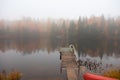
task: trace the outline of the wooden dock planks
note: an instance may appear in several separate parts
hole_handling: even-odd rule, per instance
[[[77,74],[75,70],[77,68],[78,68],[77,62],[76,62],[74,53],[72,52],[61,52],[60,57],[61,55],[61,64],[62,68],[66,68],[67,74],[67,79],[70,80],[77,80],[78,76],[77,78]]]
[[[77,75],[74,69],[72,68],[67,67],[66,69],[67,73],[67,76],[68,80],[77,80]]]

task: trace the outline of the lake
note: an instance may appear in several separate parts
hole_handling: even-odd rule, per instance
[[[66,70],[62,70],[61,72],[61,66],[60,55],[58,49],[58,48],[66,46],[71,43],[65,43],[64,39],[63,41],[55,39],[56,40],[45,38],[42,39],[34,40],[21,40],[23,39],[18,40],[14,40],[10,39],[6,40],[0,40],[0,71],[5,70],[7,71],[5,72],[9,72],[13,70],[16,70],[22,73],[23,74],[22,79],[23,80],[65,80],[67,79],[66,74]],[[98,64],[101,64],[97,67],[99,68],[99,67],[104,71],[111,68],[119,68],[120,66],[120,47],[118,46],[114,46],[114,41],[106,41],[108,40],[102,41],[98,44],[98,42],[92,41],[87,41],[87,44],[84,39],[81,41],[75,41],[78,43],[72,43],[75,44],[79,54],[80,58],[83,62],[81,63],[84,65],[83,63],[88,60],[91,64],[91,62]],[[101,73],[100,71],[96,71],[95,73]]]

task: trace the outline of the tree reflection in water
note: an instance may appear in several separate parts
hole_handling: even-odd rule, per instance
[[[105,20],[104,16],[100,16],[102,17],[93,17],[86,19],[88,18],[81,18],[80,16],[79,20],[60,20],[53,22],[50,20],[49,20],[44,23],[44,21],[37,21],[26,19],[15,21],[10,22],[10,24],[6,25],[6,20],[5,22],[1,20],[0,31],[0,54],[12,49],[16,51],[16,54],[19,53],[23,54],[24,56],[36,53],[39,53],[40,49],[42,51],[47,51],[49,55],[49,53],[53,53],[58,48],[62,46],[66,46],[72,43],[73,44],[77,46],[77,48],[81,61],[80,59],[80,64],[81,66],[85,66],[90,70],[94,72],[101,72],[107,69],[107,68],[116,66],[120,68],[120,43],[120,26],[120,18],[118,18],[114,20],[114,18],[106,19]],[[102,59],[99,61],[93,60],[93,58]],[[87,57],[88,55],[90,58],[89,60]]]
[[[105,41],[103,40],[98,42],[97,40],[93,40],[89,41],[85,39],[83,40],[76,40],[76,42],[74,43],[77,47],[78,52],[80,57],[80,66],[84,66],[92,72],[100,74],[104,72],[106,70],[113,67],[120,67],[120,62],[119,64],[120,59],[120,57],[119,59],[120,53],[119,55],[120,50],[119,46],[114,47],[114,44],[113,46],[114,41],[107,40]],[[34,54],[35,53],[39,53],[40,49],[42,51],[47,51],[48,54],[53,52],[57,50],[56,49],[62,46],[66,46],[66,45],[71,43],[72,42],[65,43],[64,40],[56,38],[57,37],[51,37],[53,38],[49,37],[51,38],[44,38],[28,40],[27,41],[21,38],[22,39],[17,40],[13,39],[8,40],[4,39],[6,40],[0,40],[0,53],[3,53],[7,51],[12,49],[16,51],[16,53],[20,53],[19,52],[25,56],[26,55]],[[112,59],[106,59],[110,57]],[[89,59],[88,57],[89,55]],[[97,59],[94,59],[95,58]]]

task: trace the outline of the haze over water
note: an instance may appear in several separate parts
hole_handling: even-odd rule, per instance
[[[58,19],[62,18],[67,19],[77,19],[80,17],[78,16],[87,17],[85,16],[90,17],[94,15],[95,16],[99,16],[103,15],[108,18],[109,17],[115,17],[120,16],[120,8],[119,10],[120,1],[118,0],[89,0],[91,1],[85,0],[1,0],[0,3],[0,19],[13,20],[20,19],[24,17],[29,17],[37,19],[44,19],[51,18]]]
[[[0,73],[4,70],[8,73],[14,70],[20,71],[23,75],[22,80],[67,80],[66,70],[62,69],[62,64],[60,60],[60,55],[58,49],[61,47],[65,47],[70,45],[68,44],[74,44],[78,52],[82,65],[86,66],[90,71],[96,74],[101,74],[107,70],[114,68],[120,70],[120,8],[120,0],[89,0],[91,1],[85,0],[0,0]],[[87,66],[94,63],[98,67],[91,66]]]

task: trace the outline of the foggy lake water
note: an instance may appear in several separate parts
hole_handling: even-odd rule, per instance
[[[23,80],[66,80],[67,78],[66,74],[66,70],[63,70],[61,73],[61,66],[60,55],[58,49],[58,48],[63,47],[60,41],[54,41],[52,42],[48,39],[41,39],[39,40],[35,40],[37,41],[31,40],[25,41],[17,40],[19,41],[13,40],[7,40],[1,41],[0,46],[0,71],[5,70],[7,71],[5,72],[9,72],[13,70],[16,70],[22,73],[23,74],[22,79]],[[111,68],[119,68],[120,66],[120,56],[119,51],[110,49],[112,50],[110,52],[108,47],[108,50],[102,49],[102,47],[96,47],[95,50],[93,45],[91,45],[91,48],[83,47],[77,45],[77,49],[81,60],[84,61],[88,60],[94,62],[98,63],[102,63],[98,68],[100,67],[105,70]],[[98,73],[100,72],[95,72]],[[104,51],[101,51],[102,50]]]
[[[0,0],[0,80],[67,80],[72,79],[73,75],[77,80],[82,80],[84,72],[91,73],[102,76],[116,78],[120,79],[119,74],[120,76],[120,10],[119,8],[120,0],[89,0],[91,1],[85,0],[46,0]],[[68,52],[64,52],[58,51],[63,47],[68,47],[73,48]],[[68,55],[62,53],[70,53]],[[72,44],[74,46],[69,46]],[[10,79],[15,78],[17,79]]]

